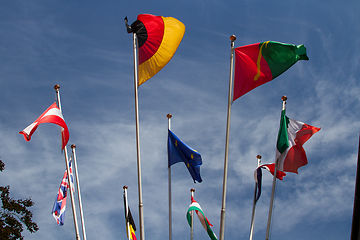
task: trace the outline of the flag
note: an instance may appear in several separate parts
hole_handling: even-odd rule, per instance
[[[135,233],[136,229],[135,223],[131,214],[130,207],[128,207],[128,211],[126,211],[126,207],[127,205],[126,203],[127,199],[126,201],[125,191],[123,195],[124,199],[124,208],[125,212],[126,230],[127,234],[129,233],[128,224],[126,223],[129,223],[130,233],[131,240],[137,240]]]
[[[255,88],[272,80],[287,70],[299,60],[309,60],[306,54],[306,48],[302,45],[297,46],[290,44],[278,43],[280,42],[266,41],[268,42],[263,42],[239,47],[235,49],[234,87],[233,101]]]
[[[178,162],[184,162],[192,177],[195,184],[195,180],[199,182],[199,183],[203,181],[202,180],[200,174],[200,165],[202,165],[202,160],[201,156],[198,152],[187,145],[183,142],[170,130],[168,130],[168,167]]]
[[[266,169],[267,170],[273,175],[274,175],[275,169],[275,163],[271,163],[269,164],[265,164],[261,165],[255,170],[254,175],[255,180],[257,185],[257,193],[255,201],[256,203],[260,197],[261,193],[262,177],[262,169]],[[283,177],[286,176],[286,173],[282,171],[277,171],[276,179],[277,177],[279,180],[283,180]]]
[[[69,139],[69,132],[66,124],[62,114],[60,110],[57,106],[55,102],[44,112],[31,124],[22,131],[18,133],[23,134],[26,141],[30,141],[32,135],[40,124],[43,123],[53,123],[58,125],[61,127],[62,145],[62,150],[65,147]]]
[[[160,71],[171,59],[175,53],[185,33],[185,25],[176,19],[171,17],[156,16],[149,14],[139,14],[136,21],[131,24],[131,27],[127,25],[129,34],[131,32],[136,33],[138,41],[138,54],[139,58],[138,60],[139,86]],[[127,23],[127,18],[125,20]]]
[[[193,211],[195,211],[202,225],[207,232],[211,240],[217,240],[217,238],[210,227],[214,226],[209,222],[209,221],[203,212],[200,205],[194,200],[193,196],[191,196],[191,203],[187,212],[187,220],[190,227],[191,227],[191,216],[190,212]]]
[[[278,159],[279,171],[290,172],[298,173],[298,168],[307,164],[308,163],[305,151],[303,148],[303,144],[315,133],[321,129],[287,117],[285,110],[283,110],[281,116],[280,124],[277,143],[276,160]]]
[[[59,188],[58,192],[52,211],[53,216],[57,222],[58,225],[64,225],[65,214],[66,204],[67,195],[67,191],[69,187],[69,184],[67,176],[67,170],[65,170],[65,172]],[[69,162],[70,172],[71,181],[73,184],[73,176],[71,162],[71,158]],[[74,188],[72,188],[72,191],[74,191]]]

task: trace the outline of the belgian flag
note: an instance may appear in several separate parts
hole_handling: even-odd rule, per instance
[[[136,227],[133,219],[131,213],[130,208],[128,208],[128,215],[126,221],[129,222],[130,233],[131,237],[132,240],[137,240],[135,233],[136,229]],[[127,229],[127,233],[129,232]]]

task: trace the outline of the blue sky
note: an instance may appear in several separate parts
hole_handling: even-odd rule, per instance
[[[131,23],[142,13],[175,17],[186,25],[184,38],[173,58],[165,68],[139,88],[140,127],[145,239],[168,239],[167,114],[173,114],[171,129],[179,138],[202,154],[203,164],[201,168],[202,183],[194,184],[185,166],[179,163],[172,167],[173,211],[173,240],[181,240],[191,236],[185,213],[190,203],[190,188],[196,188],[195,197],[213,226],[213,231],[219,236],[229,75],[230,37],[234,33],[237,37],[235,47],[269,40],[306,46],[310,60],[299,62],[277,79],[254,90],[235,101],[232,106],[226,214],[225,239],[247,239],[249,234],[254,184],[253,173],[257,165],[256,156],[261,154],[263,163],[273,162],[282,103],[281,96],[287,95],[287,116],[321,128],[304,146],[307,153],[309,164],[299,169],[299,174],[288,173],[282,182],[278,182],[271,235],[271,239],[346,239],[350,238],[360,121],[360,99],[359,95],[360,5],[358,1],[222,1],[102,1],[13,1],[0,2],[0,114],[0,155],[7,167],[0,175],[0,185],[10,185],[13,198],[31,197],[35,204],[32,210],[40,229],[35,235],[24,231],[25,239],[75,239],[70,204],[68,200],[65,225],[58,227],[50,213],[65,169],[58,127],[52,124],[42,124],[27,143],[19,133],[55,101],[54,85],[59,83],[63,114],[70,131],[70,144],[76,144],[76,150],[87,234],[88,239],[126,239],[122,193],[124,184],[128,186],[129,203],[136,223],[138,218],[132,38],[126,31],[123,20],[126,15]],[[264,171],[262,195],[256,209],[254,240],[264,239],[271,191],[271,175]],[[194,239],[208,239],[200,223],[196,220]]]

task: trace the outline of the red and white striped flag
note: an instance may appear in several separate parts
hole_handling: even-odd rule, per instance
[[[62,150],[65,147],[69,139],[69,131],[62,114],[55,101],[47,110],[43,113],[31,124],[22,131],[18,133],[23,134],[26,141],[30,141],[32,135],[40,124],[43,123],[53,123],[58,125],[61,127],[62,145]]]

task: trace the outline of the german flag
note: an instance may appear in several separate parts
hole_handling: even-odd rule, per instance
[[[130,32],[136,33],[138,41],[138,51],[139,59],[138,57],[139,86],[159,72],[171,59],[175,53],[182,39],[185,32],[185,27],[183,23],[172,17],[155,16],[150,14],[140,14],[135,22],[131,23],[131,27],[127,25],[129,34]]]

